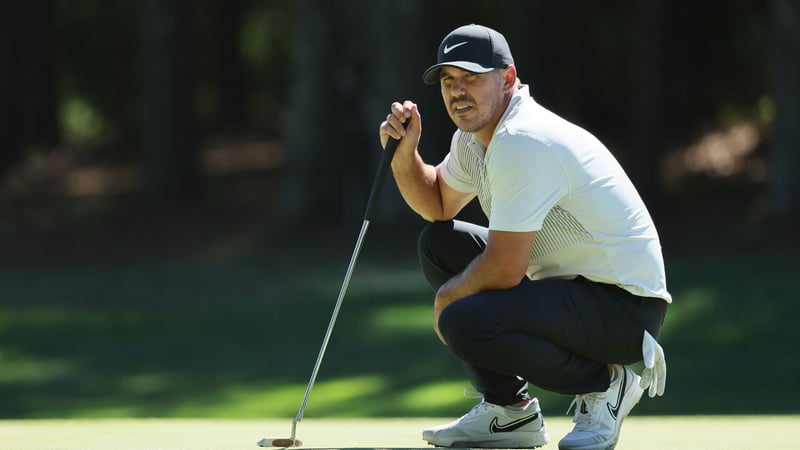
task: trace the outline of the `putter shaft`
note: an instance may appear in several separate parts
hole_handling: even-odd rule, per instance
[[[383,152],[377,170],[366,208],[363,221],[336,303],[313,369],[301,404],[297,414],[292,422],[291,438],[266,438],[259,441],[258,445],[264,447],[274,446],[289,447],[302,445],[302,442],[296,439],[296,431],[297,425],[303,418],[305,409],[319,370],[348,286],[370,222],[375,210],[382,186],[390,169],[390,165],[397,147],[398,140],[389,139]]]
[[[364,219],[361,229],[352,254],[350,260],[330,321],[321,346],[302,402],[297,414],[293,422],[291,438],[295,439],[296,425],[302,420],[307,403],[318,373],[329,341],[351,278],[353,270],[365,237],[369,224],[369,219]]]

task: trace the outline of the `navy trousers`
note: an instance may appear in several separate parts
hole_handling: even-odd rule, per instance
[[[455,301],[443,310],[438,324],[450,350],[463,362],[472,383],[488,402],[500,405],[509,405],[529,398],[528,383],[550,391],[566,394],[582,394],[608,390],[609,380],[608,363],[631,364],[642,359],[641,344],[644,330],[657,337],[665,316],[667,303],[661,299],[636,296],[615,285],[592,282],[584,278],[531,281],[525,276],[515,288],[482,292]],[[433,222],[421,232],[418,249],[423,272],[434,290],[459,273],[485,248],[489,229],[461,221]]]

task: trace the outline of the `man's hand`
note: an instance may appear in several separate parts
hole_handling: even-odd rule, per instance
[[[663,395],[665,389],[666,375],[667,370],[664,352],[662,348],[657,342],[654,337],[645,330],[642,344],[643,360],[645,367],[641,376],[640,387],[647,390],[650,398]]]
[[[387,116],[385,121],[381,123],[379,130],[379,134],[382,147],[385,148],[389,138],[402,139],[401,143],[398,147],[398,151],[410,152],[413,153],[417,148],[421,133],[421,117],[415,103],[408,100],[402,103],[394,102],[391,106],[391,112]]]
[[[437,294],[434,302],[434,306],[433,310],[434,314],[434,329],[437,335],[443,344],[448,345],[440,330],[438,324],[439,318],[442,312],[446,306],[453,302],[450,300],[445,300],[444,298]]]
[[[489,230],[486,248],[469,264],[465,270],[445,282],[437,291],[434,304],[434,328],[442,341],[446,343],[438,327],[438,320],[441,313],[447,306],[456,301],[470,295],[490,290],[498,290],[507,289],[517,286],[525,275],[527,270],[532,246],[536,236],[536,231],[524,232],[512,232]]]

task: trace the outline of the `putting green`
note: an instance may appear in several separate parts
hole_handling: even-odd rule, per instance
[[[263,437],[286,437],[291,431],[291,420],[123,419],[102,420],[0,420],[0,449],[149,449],[257,449],[256,442]],[[657,450],[678,449],[728,450],[733,449],[800,449],[800,416],[712,416],[640,417],[632,416],[626,420],[617,449]],[[304,443],[304,448],[345,449],[390,448],[428,448],[420,437],[422,428],[441,423],[443,419],[339,419],[333,420],[307,419],[298,425],[298,436]],[[547,417],[547,423],[552,441],[543,449],[556,449],[558,440],[572,427],[568,417]]]

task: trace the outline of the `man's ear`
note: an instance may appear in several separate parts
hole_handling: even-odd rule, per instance
[[[517,78],[516,68],[512,64],[505,69],[504,74],[504,88],[509,89],[513,88],[515,86]]]

